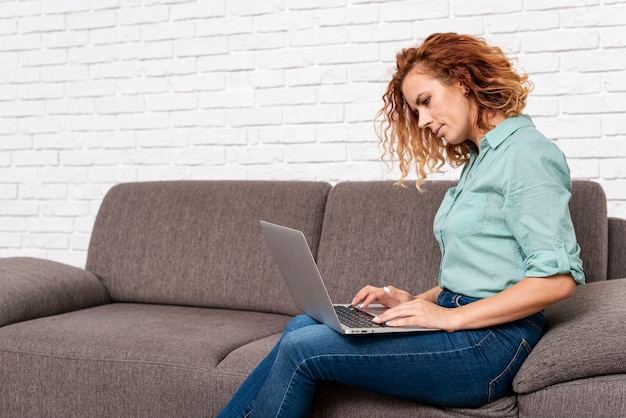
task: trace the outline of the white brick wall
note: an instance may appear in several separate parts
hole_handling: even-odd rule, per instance
[[[329,181],[395,179],[380,161],[372,122],[398,49],[415,44],[432,32],[453,31],[481,35],[519,57],[519,66],[529,73],[536,86],[527,109],[541,129],[565,151],[575,178],[591,179],[604,185],[609,201],[609,215],[626,218],[626,0],[512,0],[507,2],[443,0],[97,0],[0,0],[0,256],[39,256],[83,266],[94,219],[105,191],[118,182],[170,179],[293,179]],[[458,171],[442,176],[455,179]]]

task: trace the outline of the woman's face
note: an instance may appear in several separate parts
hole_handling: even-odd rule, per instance
[[[444,139],[448,144],[460,144],[469,139],[477,145],[482,137],[476,126],[476,105],[466,97],[464,87],[459,83],[449,85],[441,83],[439,80],[419,72],[413,71],[406,76],[401,87],[405,100],[418,118],[418,127],[425,129],[429,129],[437,136]]]

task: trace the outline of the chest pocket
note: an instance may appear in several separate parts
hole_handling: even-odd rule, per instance
[[[465,237],[482,233],[484,220],[487,197],[487,193],[481,193],[465,192],[460,195],[449,210],[448,214],[445,220],[444,230],[450,234],[457,237]]]

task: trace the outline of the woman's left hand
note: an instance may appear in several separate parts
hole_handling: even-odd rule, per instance
[[[418,298],[413,300],[399,304],[387,310],[373,319],[373,321],[380,324],[385,323],[389,326],[419,326],[427,328],[442,329],[448,331],[454,331],[453,319],[455,314],[454,309],[441,307],[436,304],[422,299]]]

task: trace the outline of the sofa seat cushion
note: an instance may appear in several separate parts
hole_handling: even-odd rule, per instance
[[[11,411],[7,416],[61,416],[70,409],[77,416],[215,416],[227,398],[224,392],[231,392],[244,380],[240,373],[218,370],[217,365],[233,351],[252,342],[281,332],[290,317],[274,314],[175,306],[136,304],[109,304],[97,307],[15,324],[0,328],[0,365],[0,403],[11,405],[21,410]],[[246,359],[242,356],[239,361],[246,370],[251,370],[257,363],[244,365]],[[41,381],[52,382],[43,387]]]
[[[519,415],[521,418],[554,417],[622,418],[626,416],[626,374],[620,374],[581,379],[557,384],[531,393],[518,396]]]
[[[508,396],[476,408],[460,408],[438,407],[418,403],[403,399],[399,399],[346,386],[331,381],[320,385],[316,391],[314,402],[309,418],[338,417],[370,417],[374,418],[383,417],[406,418],[424,417],[433,418],[518,418],[518,410],[516,396]]]
[[[278,341],[282,333],[278,333],[268,337],[259,339],[251,342],[233,351],[225,358],[220,362],[217,368],[220,372],[231,374],[240,374],[242,382],[265,357],[271,350]]]
[[[626,278],[592,283],[578,287],[574,296],[553,306],[546,310],[546,333],[533,350],[520,369],[513,383],[513,389],[518,393],[530,393],[554,384],[596,376],[626,373],[626,296]]]

